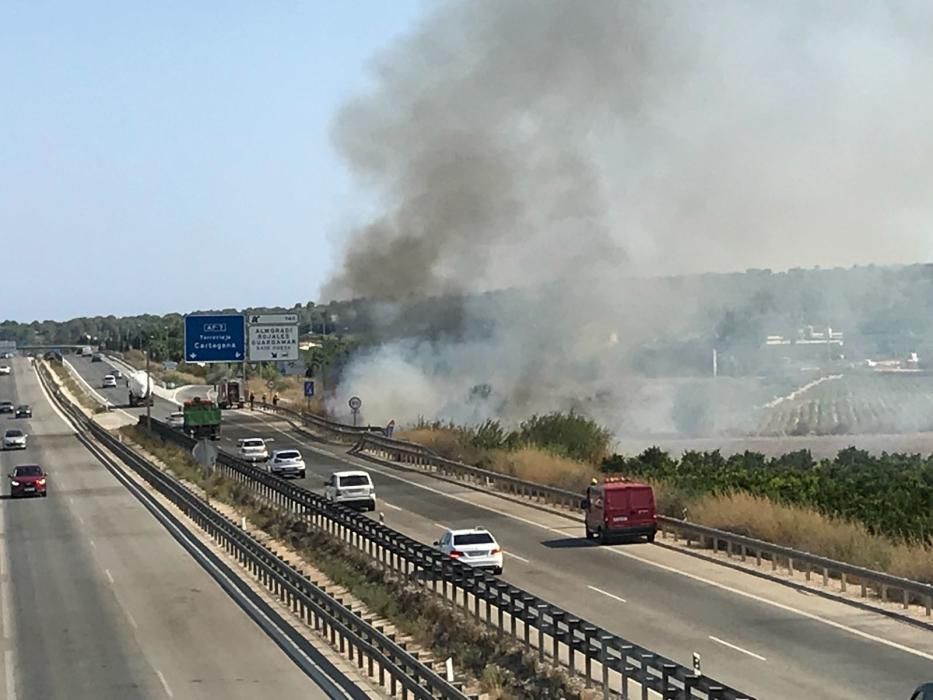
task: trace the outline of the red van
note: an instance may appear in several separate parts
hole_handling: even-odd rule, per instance
[[[657,529],[657,517],[653,489],[648,485],[632,481],[620,476],[606,476],[602,484],[593,484],[587,488],[586,498],[582,500],[581,506],[585,514],[585,531],[588,539],[597,539],[603,544],[614,538],[626,538],[645,537],[648,542],[653,542]]]

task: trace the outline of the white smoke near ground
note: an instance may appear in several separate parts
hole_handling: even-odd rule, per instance
[[[455,338],[389,343],[357,359],[345,374],[333,405],[343,413],[350,393],[364,396],[364,414],[372,420],[519,418],[537,411],[577,408],[588,411],[618,431],[674,431],[670,391],[640,380],[630,368],[630,351],[699,317],[699,302],[637,281],[641,278],[682,273],[928,259],[933,251],[928,225],[933,209],[933,91],[933,5],[920,2],[619,2],[615,0],[499,0],[447,3],[375,63],[373,90],[347,104],[334,121],[334,141],[360,184],[375,191],[383,214],[348,235],[342,264],[322,291],[325,299],[363,297],[399,303],[435,295],[465,295]],[[493,308],[477,291],[515,289],[514,300]]]

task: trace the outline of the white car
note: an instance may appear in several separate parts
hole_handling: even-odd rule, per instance
[[[292,449],[274,450],[269,463],[269,470],[272,474],[284,477],[290,476],[300,478],[305,478],[306,472],[306,466],[301,454],[298,450]]]
[[[103,388],[116,388],[117,384],[116,377],[111,374],[107,374],[103,379],[103,385],[102,383]]]
[[[181,429],[184,425],[184,413],[181,411],[177,411],[170,414],[166,421],[169,426],[176,429]]]
[[[267,445],[271,440],[260,438],[240,438],[238,441],[239,458],[251,462],[266,462],[269,458],[269,453]]]
[[[501,574],[503,570],[503,553],[501,547],[489,531],[481,527],[469,529],[447,530],[442,537],[433,543],[438,550],[449,557],[474,567],[492,570],[496,574]]]
[[[5,432],[3,439],[3,449],[26,449],[27,445],[27,435],[22,430],[16,429],[10,429]]]
[[[0,366],[0,375],[11,375],[12,369],[11,371],[11,367],[7,365],[2,365],[4,366]]]
[[[333,502],[352,507],[360,507],[365,510],[374,511],[376,506],[376,497],[374,485],[369,474],[364,471],[353,470],[333,472],[325,483],[325,498]]]

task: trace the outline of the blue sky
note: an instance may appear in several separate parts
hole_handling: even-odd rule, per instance
[[[4,0],[0,5],[0,227],[5,292],[0,297],[0,320],[64,319],[82,315],[156,313],[231,306],[291,304],[313,299],[337,256],[336,241],[366,205],[367,193],[358,191],[330,146],[329,123],[342,101],[368,88],[368,68],[378,53],[415,28],[429,6],[422,0],[316,2],[295,0],[162,0],[158,2]]]

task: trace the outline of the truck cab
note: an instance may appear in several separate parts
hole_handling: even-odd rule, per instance
[[[586,496],[581,502],[581,508],[584,512],[586,538],[606,543],[614,539],[620,540],[644,537],[649,543],[654,540],[657,529],[657,514],[652,486],[630,480],[622,476],[606,476],[602,483],[591,484],[587,489]]]
[[[207,438],[218,441],[221,422],[221,410],[213,401],[203,400],[199,397],[195,397],[191,400],[185,402],[183,406],[182,427],[184,433],[196,439]]]

